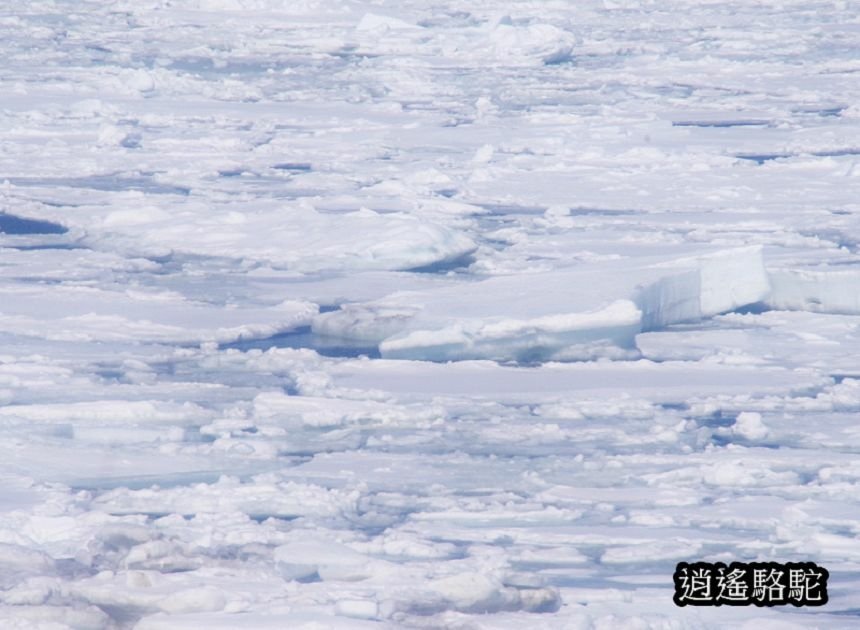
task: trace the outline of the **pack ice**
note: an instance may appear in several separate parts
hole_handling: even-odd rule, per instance
[[[35,0],[3,3],[0,13],[0,628],[49,630],[324,629],[562,630],[858,627],[860,618],[860,106],[858,6],[845,0],[701,1],[327,0]],[[815,562],[831,572],[827,607],[677,607],[671,575],[680,562]]]
[[[429,360],[485,359],[527,361],[586,359],[606,355],[619,357],[635,349],[636,334],[678,323],[694,321],[766,299],[770,294],[770,283],[759,246],[673,260],[644,256],[578,266],[571,269],[542,273],[498,276],[487,279],[462,281],[453,287],[423,292],[402,292],[368,303],[347,305],[340,310],[315,316],[312,327],[320,334],[378,343],[383,357]]]

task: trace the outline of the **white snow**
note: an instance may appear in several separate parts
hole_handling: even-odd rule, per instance
[[[769,433],[767,426],[762,421],[761,413],[753,412],[743,412],[738,415],[732,428],[733,433],[750,440],[757,440],[766,437]]]
[[[858,625],[860,560],[857,445],[860,440],[860,130],[857,7],[848,2],[714,2],[378,0],[66,0],[5,4],[0,29],[0,627],[104,630],[210,628],[843,628]],[[830,570],[830,602],[824,608],[676,607],[671,600],[675,563],[699,561],[814,561]]]

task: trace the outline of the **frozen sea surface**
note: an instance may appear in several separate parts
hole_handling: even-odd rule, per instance
[[[610,2],[279,0],[39,0],[7,4],[0,16],[0,627],[57,629],[342,628],[847,628],[860,626],[860,17],[856,3],[842,1]],[[830,604],[821,608],[678,608],[672,603],[674,565],[695,561],[814,561],[830,570]]]

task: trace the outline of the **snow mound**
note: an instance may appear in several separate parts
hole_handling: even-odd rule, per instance
[[[570,59],[576,40],[573,34],[552,25],[539,23],[521,26],[513,24],[510,18],[504,18],[488,33],[485,50],[490,50],[493,57],[499,61],[513,65],[526,65],[559,63]]]
[[[761,414],[754,412],[743,412],[738,415],[732,428],[732,432],[741,437],[750,440],[755,440],[767,437],[769,433],[767,426],[763,423]]]

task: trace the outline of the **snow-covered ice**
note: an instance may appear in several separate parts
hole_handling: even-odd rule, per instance
[[[592,0],[578,2],[326,0],[38,0],[4,6],[0,28],[0,628],[152,629],[201,628],[844,628],[860,625],[860,427],[860,10],[846,1],[727,2]],[[825,607],[676,607],[672,601],[674,565],[694,561],[814,561],[830,570],[830,601]]]

